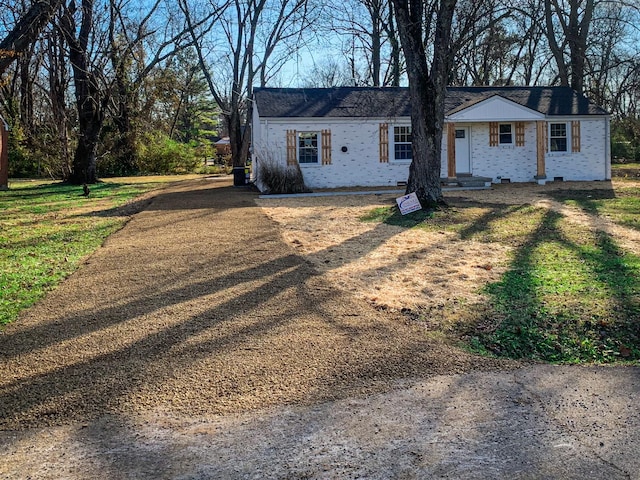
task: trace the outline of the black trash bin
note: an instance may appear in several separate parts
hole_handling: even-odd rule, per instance
[[[245,186],[247,183],[245,169],[245,167],[233,167],[233,176],[234,186]]]

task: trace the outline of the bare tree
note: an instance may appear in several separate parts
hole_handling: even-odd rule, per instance
[[[454,57],[450,79],[450,84],[470,84],[477,85],[506,84],[510,83],[518,60],[516,56],[515,47],[519,35],[512,33],[509,28],[511,16],[511,10],[505,7],[501,0],[458,0],[452,28],[451,50]]]
[[[412,109],[411,117],[413,158],[410,168],[406,193],[415,192],[423,207],[433,207],[444,202],[440,183],[441,147],[445,109],[445,95],[452,59],[452,25],[456,0],[441,0],[427,3],[423,0],[393,0],[396,18],[407,65],[407,71]],[[433,39],[432,54],[428,57],[425,45],[431,34]]]
[[[584,81],[586,61],[586,55],[590,30],[595,6],[595,0],[545,0],[545,17],[547,38],[557,66],[560,83],[566,86],[570,86],[578,92],[582,93],[584,89]]]
[[[96,46],[98,51],[108,51],[104,34],[95,28],[98,22],[94,15],[94,0],[81,0],[80,8],[71,0],[65,9],[60,24],[65,40],[69,47],[69,59],[73,71],[74,89],[78,119],[78,142],[73,161],[73,170],[68,180],[72,184],[93,183],[97,182],[96,163],[97,146],[105,117],[109,94],[104,74],[108,59],[101,55],[94,59],[91,55]],[[76,16],[80,16],[80,25],[77,24]],[[97,45],[91,44],[92,40],[96,41]]]
[[[334,87],[351,86],[353,81],[352,76],[349,72],[349,66],[333,58],[328,57],[314,64],[303,79],[303,86],[310,88],[327,88]]]
[[[374,86],[389,85],[399,86],[402,70],[402,64],[401,50],[397,37],[395,22],[392,11],[392,4],[390,0],[351,0],[343,2],[337,1],[330,4],[329,10],[331,19],[328,27],[331,35],[337,34],[342,39],[342,50],[352,71],[352,85],[362,84]]]
[[[36,42],[42,30],[50,20],[58,8],[63,2],[63,0],[42,0],[34,2],[28,10],[22,15],[13,28],[0,42],[0,74],[4,73],[10,64],[23,53],[28,51],[31,46]]]
[[[167,17],[171,18],[171,11],[161,11],[163,0],[156,0],[141,12],[131,12],[131,3],[127,0],[110,0],[109,45],[109,57],[113,74],[112,100],[109,105],[112,111],[113,122],[118,133],[118,137],[112,153],[118,157],[119,171],[124,174],[133,172],[136,168],[135,163],[137,149],[136,142],[138,135],[136,120],[139,114],[139,94],[151,72],[164,62],[174,57],[190,46],[188,31],[181,22],[174,21],[166,21]]]
[[[254,83],[258,82],[264,86],[282,67],[293,51],[302,45],[303,34],[310,28],[314,13],[305,0],[282,0],[278,2],[269,0],[234,0],[222,5],[211,5],[207,12],[215,11],[217,15],[206,25],[200,20],[201,28],[193,12],[195,8],[184,0],[180,0],[180,5],[191,33],[193,43],[212,95],[221,108],[230,139],[233,166],[244,167],[249,151],[251,109],[248,103],[252,95]],[[214,56],[217,61],[214,65],[209,58]]]

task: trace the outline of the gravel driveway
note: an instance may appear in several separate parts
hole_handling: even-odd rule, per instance
[[[121,231],[110,237],[77,273],[0,335],[0,478],[576,478],[639,478],[638,447],[640,424],[637,403],[640,373],[637,368],[610,369],[531,366],[476,357],[426,338],[420,327],[333,287],[283,241],[276,225],[255,205],[255,194],[231,187],[228,181],[200,180],[181,183],[159,191]]]

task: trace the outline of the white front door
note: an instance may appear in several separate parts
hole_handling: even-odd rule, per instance
[[[470,127],[456,127],[455,132],[455,146],[456,168],[456,173],[469,174],[471,173],[470,157]]]

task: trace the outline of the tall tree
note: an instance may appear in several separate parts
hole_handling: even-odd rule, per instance
[[[396,18],[406,62],[412,108],[411,117],[413,158],[409,171],[409,178],[407,184],[407,193],[415,192],[423,207],[431,208],[444,203],[440,181],[441,161],[441,146],[444,122],[446,89],[452,60],[452,25],[456,0],[439,0],[429,4],[423,0],[393,0]],[[432,37],[433,42],[430,56],[426,47]]]
[[[332,38],[337,33],[339,37],[344,39],[342,49],[344,54],[347,58],[352,70],[352,85],[362,84],[374,86],[389,85],[399,86],[401,71],[401,63],[400,46],[398,42],[395,21],[393,17],[391,0],[348,0],[346,1],[336,1],[330,4],[331,23],[330,28]]]
[[[78,141],[73,161],[73,170],[68,180],[72,184],[93,183],[97,182],[96,161],[97,148],[101,131],[104,123],[109,94],[105,81],[103,70],[106,64],[106,58],[100,58],[97,63],[92,62],[91,53],[91,40],[99,36],[95,29],[97,22],[94,16],[94,0],[81,0],[80,8],[71,0],[65,11],[61,21],[61,27],[69,48],[69,58],[73,73],[75,98],[78,118]],[[80,24],[78,27],[76,20],[76,15],[80,15]],[[102,47],[106,49],[106,44],[102,43]]]
[[[570,86],[579,93],[584,92],[584,81],[588,40],[594,12],[595,0],[545,0],[545,17],[547,38],[557,66],[560,83],[566,86]]]
[[[191,33],[194,47],[212,95],[220,107],[230,139],[233,166],[244,167],[249,151],[251,115],[252,109],[248,107],[254,84],[258,82],[262,87],[280,70],[293,51],[302,46],[303,34],[311,28],[314,12],[305,0],[230,0],[229,4],[212,5],[209,11],[214,10],[219,13],[211,22],[198,28],[193,6],[188,4],[186,0],[180,0],[180,5]],[[220,35],[215,46],[216,34],[212,30],[217,23]],[[217,64],[210,63],[209,58],[215,54]]]
[[[190,37],[186,28],[171,9],[173,5],[168,5],[162,0],[156,0],[148,3],[146,9],[141,10],[129,0],[110,0],[109,47],[111,66],[114,76],[113,100],[110,104],[113,112],[113,122],[118,134],[114,153],[118,158],[118,163],[122,174],[136,170],[137,142],[141,127],[140,114],[141,93],[154,69],[178,55],[190,46]]]

